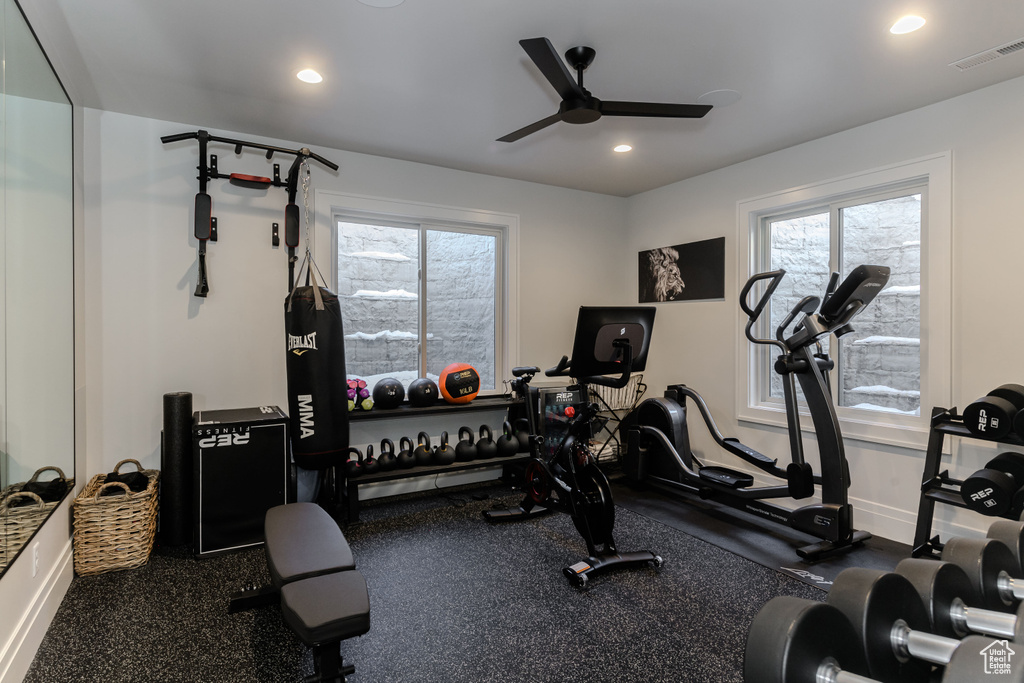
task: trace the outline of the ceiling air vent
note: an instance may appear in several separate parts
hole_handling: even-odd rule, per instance
[[[949,65],[963,71],[980,65],[1021,50],[1024,50],[1024,39],[1020,39],[1001,46],[993,48],[957,61]]]

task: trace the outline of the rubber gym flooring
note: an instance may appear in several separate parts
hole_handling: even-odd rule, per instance
[[[487,486],[365,503],[359,523],[344,530],[371,593],[371,631],[342,644],[345,661],[357,667],[349,682],[558,682],[741,681],[746,632],[756,612],[773,595],[793,595],[822,600],[825,591],[695,536],[715,537],[715,515],[700,507],[666,507],[661,501],[617,488],[616,540],[620,551],[649,549],[664,557],[663,568],[626,569],[594,577],[584,592],[571,587],[560,570],[585,556],[585,546],[567,515],[554,514],[523,522],[492,525],[481,519],[482,510],[516,505],[521,496],[505,486]],[[268,582],[262,548],[197,561],[184,549],[157,551],[142,569],[74,579],[24,681],[30,683],[150,681],[169,682],[297,681],[313,672],[311,654],[282,623],[276,606],[228,615],[228,595],[247,584]],[[755,544],[751,529],[731,530],[725,540],[748,550],[754,545],[782,547],[796,561],[787,540]],[[869,554],[863,548],[839,560],[852,565]],[[764,525],[756,539],[775,538]]]
[[[812,544],[818,539],[781,525],[766,522],[759,516],[698,498],[673,496],[648,489],[637,490],[622,483],[613,483],[613,498],[619,506],[656,520],[760,564],[826,590],[843,569],[855,566],[892,571],[900,560],[911,556],[912,546],[874,536],[855,548],[826,555],[813,562],[801,559],[796,552],[798,548]],[[854,517],[856,527],[856,509]]]

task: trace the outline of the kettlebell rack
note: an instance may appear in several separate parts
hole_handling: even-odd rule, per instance
[[[208,181],[216,179],[225,179],[238,186],[264,190],[270,186],[286,188],[288,200],[285,210],[285,244],[288,250],[289,268],[288,292],[292,290],[294,284],[295,250],[299,243],[300,224],[298,207],[295,203],[299,182],[300,167],[311,158],[332,170],[338,170],[338,165],[304,147],[296,150],[211,135],[205,130],[165,136],[161,137],[162,144],[167,144],[184,140],[195,139],[199,140],[199,160],[198,169],[199,190],[195,199],[194,235],[198,241],[199,271],[195,296],[206,297],[209,291],[209,287],[205,257],[207,241],[217,242],[217,219],[212,214],[212,200],[207,191]],[[210,154],[207,161],[207,147],[210,142],[223,143],[234,146],[235,155],[239,155],[245,147],[264,151],[267,160],[271,160],[276,153],[295,156],[285,180],[281,179],[280,164],[273,164],[273,178],[237,173],[223,173],[219,170],[217,154]],[[272,247],[280,246],[279,223],[272,223]]]
[[[459,461],[445,465],[418,465],[410,468],[376,472],[346,479],[346,514],[348,523],[359,522],[359,485],[369,483],[375,483],[500,466],[504,469],[513,465],[523,465],[531,458],[527,452],[508,457],[492,458],[483,460]],[[397,419],[489,410],[498,410],[510,406],[508,399],[503,396],[476,397],[472,402],[465,404],[438,403],[432,406],[414,407],[405,403],[394,409],[362,411],[358,410],[349,413],[349,423],[368,420]]]
[[[944,439],[946,435],[1024,447],[1024,440],[1012,432],[1005,437],[994,439],[976,436],[964,424],[963,419],[955,407],[949,409],[934,407],[931,416],[929,440],[926,455],[912,556],[940,558],[943,545],[938,535],[931,536],[935,503],[941,503],[969,509],[962,497],[960,490],[963,481],[950,477],[947,469],[940,471]]]

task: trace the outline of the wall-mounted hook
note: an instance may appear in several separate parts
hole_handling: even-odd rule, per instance
[[[272,225],[272,247],[280,247],[279,224],[275,222]]]

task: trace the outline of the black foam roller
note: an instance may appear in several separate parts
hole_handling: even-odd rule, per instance
[[[161,458],[160,493],[159,511],[161,544],[165,546],[178,546],[192,543],[192,491],[193,487],[192,424],[192,394],[188,392],[166,393],[163,398],[163,432]]]

